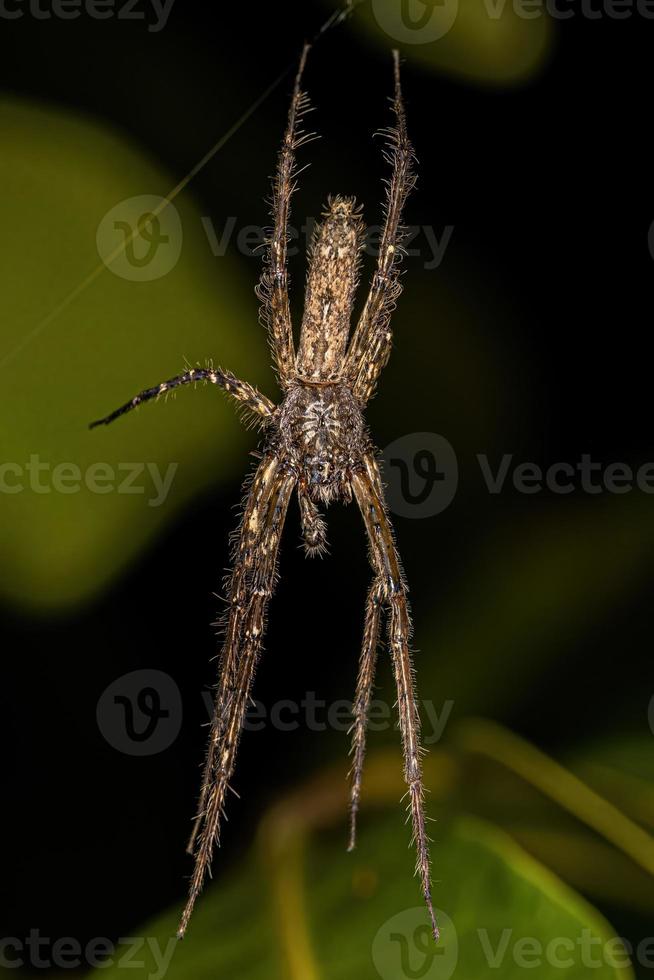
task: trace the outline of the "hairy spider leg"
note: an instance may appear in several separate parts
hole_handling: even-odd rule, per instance
[[[385,224],[380,245],[377,267],[372,280],[371,288],[348,350],[345,374],[361,404],[367,403],[374,393],[380,375],[389,358],[392,344],[391,316],[402,289],[400,278],[400,264],[405,230],[402,225],[402,214],[408,196],[417,183],[414,168],[415,156],[408,135],[401,85],[399,51],[394,51],[394,66],[395,88],[393,103],[396,126],[385,132],[388,141],[384,156],[392,168],[392,175],[387,184],[385,211]]]
[[[381,618],[384,600],[384,583],[376,576],[372,583],[367,596],[362,647],[359,664],[356,693],[353,708],[354,721],[350,731],[352,735],[352,764],[350,772],[350,821],[348,850],[353,851],[356,845],[357,818],[360,805],[361,791],[366,745],[366,735],[377,662]]]
[[[235,688],[238,669],[238,656],[242,625],[246,609],[242,597],[247,587],[248,570],[250,566],[252,550],[256,540],[256,529],[261,511],[270,495],[272,482],[276,479],[280,464],[278,457],[269,455],[257,468],[254,474],[246,479],[244,489],[246,494],[242,530],[236,541],[233,556],[233,569],[227,581],[227,593],[229,604],[220,658],[219,681],[215,699],[215,708],[205,762],[200,795],[193,827],[186,849],[188,854],[194,854],[196,838],[202,824],[206,800],[211,784],[215,753],[221,738],[221,729],[219,721],[229,700],[230,693]]]
[[[239,380],[230,372],[212,368],[210,369],[193,369],[150,388],[142,391],[128,402],[105,417],[90,424],[91,429],[101,425],[107,425],[145,403],[181,386],[203,381],[215,384],[239,402],[245,410],[260,421],[271,417],[275,409],[274,404],[249,383]]]
[[[201,797],[200,828],[196,836],[195,865],[190,885],[188,901],[183,911],[178,930],[178,938],[183,937],[208,870],[214,846],[218,841],[225,797],[234,769],[236,754],[262,642],[267,608],[276,578],[277,553],[289,501],[296,479],[276,457],[265,457],[261,464],[254,482],[258,492],[249,495],[236,553],[230,593],[230,612],[223,653],[216,707]]]
[[[279,156],[273,186],[271,214],[274,224],[264,257],[264,267],[256,292],[261,302],[260,319],[268,331],[270,348],[281,388],[286,389],[294,373],[295,357],[292,322],[289,299],[288,260],[288,228],[292,196],[297,186],[296,149],[316,137],[301,131],[300,126],[302,118],[311,109],[308,97],[302,90],[302,79],[310,46],[306,44],[303,49],[293,91],[287,126]]]
[[[417,873],[420,877],[424,897],[431,920],[434,938],[438,940],[438,931],[432,903],[428,841],[425,824],[424,791],[421,760],[420,723],[414,688],[414,674],[410,645],[412,627],[407,596],[407,589],[384,499],[378,493],[374,483],[364,470],[353,473],[353,489],[366,526],[369,543],[370,561],[376,577],[382,587],[384,603],[389,612],[388,636],[398,696],[398,710],[404,757],[404,775],[408,790],[414,842],[417,850]]]

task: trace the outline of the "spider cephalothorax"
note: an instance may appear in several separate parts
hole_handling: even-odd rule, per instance
[[[219,368],[193,369],[143,392],[95,425],[109,422],[164,392],[203,380],[223,388],[265,429],[259,464],[248,484],[242,523],[233,548],[233,568],[227,583],[228,606],[213,720],[198,811],[188,848],[196,862],[178,935],[183,936],[210,864],[262,644],[268,603],[274,587],[279,543],[291,495],[297,491],[306,553],[321,554],[326,546],[326,525],[319,509],[334,501],[356,501],[365,524],[374,579],[368,594],[354,713],[350,813],[350,848],[354,846],[365,749],[365,734],[374,679],[382,614],[387,613],[389,647],[396,681],[408,796],[423,892],[437,936],[431,901],[428,849],[423,802],[419,716],[416,703],[410,645],[411,625],[406,586],[387,511],[377,457],[361,412],[372,395],[391,348],[390,316],[401,291],[399,265],[404,234],[401,222],[404,203],[415,182],[413,149],[408,139],[400,82],[399,55],[395,52],[394,128],[386,132],[392,175],[387,185],[385,221],[376,269],[361,315],[353,332],[350,324],[365,231],[361,214],[352,198],[332,197],[312,241],[304,314],[296,353],[288,294],[287,252],[290,203],[296,180],[295,151],[310,138],[300,133],[299,122],[309,103],[300,86],[309,47],[304,47],[273,187],[273,226],[258,292],[283,399],[278,406],[248,383]]]
[[[317,384],[299,381],[291,386],[271,425],[273,440],[278,438],[280,448],[297,472],[300,491],[307,494],[314,503],[328,503],[336,499],[349,502],[351,498],[350,472],[370,446],[360,408],[349,387],[342,383]]]

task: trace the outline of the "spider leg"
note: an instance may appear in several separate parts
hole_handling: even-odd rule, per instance
[[[180,921],[178,937],[183,937],[208,870],[214,845],[218,842],[220,821],[223,814],[225,797],[234,768],[236,754],[263,637],[266,613],[276,576],[277,553],[290,496],[297,478],[288,472],[276,455],[265,456],[255,475],[246,506],[231,579],[230,608],[222,654],[220,676],[197,821],[192,838],[195,848],[195,866],[191,881],[188,900]]]
[[[237,400],[245,410],[260,421],[271,417],[275,409],[274,404],[249,383],[239,380],[230,372],[212,368],[210,369],[193,369],[151,388],[142,391],[128,402],[107,416],[90,424],[91,429],[101,425],[107,425],[142,404],[178,387],[202,381],[208,381],[219,386],[228,394]]]
[[[226,624],[221,659],[220,678],[215,700],[216,706],[203,777],[197,816],[186,849],[188,853],[193,854],[196,839],[203,820],[203,813],[207,795],[211,786],[212,770],[216,748],[220,741],[220,728],[215,722],[226,704],[235,685],[236,672],[238,668],[239,644],[243,622],[247,608],[243,598],[248,585],[248,574],[256,541],[257,528],[279,468],[279,462],[276,456],[268,456],[258,467],[251,481],[245,481],[248,490],[241,528],[233,558],[233,567],[227,586],[230,608]]]
[[[300,507],[301,525],[301,532],[304,543],[306,554],[312,557],[324,554],[327,548],[326,523],[317,507],[312,501],[304,489],[300,488],[297,493]]]
[[[432,924],[434,939],[438,937],[431,895],[428,841],[425,824],[420,737],[420,723],[414,688],[412,659],[410,649],[411,623],[406,586],[384,500],[367,470],[353,472],[352,479],[353,489],[364,520],[369,541],[371,563],[383,587],[384,601],[389,610],[389,641],[398,695],[398,709],[404,756],[404,774],[408,789],[413,830],[413,838],[417,851],[417,872],[420,876],[423,893]]]
[[[389,357],[392,343],[390,318],[402,289],[400,278],[400,263],[405,232],[402,223],[402,214],[408,196],[417,181],[414,169],[415,155],[408,136],[401,86],[399,52],[394,50],[395,89],[393,103],[396,125],[385,133],[389,141],[384,157],[392,165],[392,175],[387,184],[385,208],[385,224],[380,246],[377,266],[366,302],[348,351],[345,372],[355,394],[365,404],[373,395],[379,376]]]
[[[356,845],[357,818],[359,809],[363,771],[366,748],[366,731],[377,662],[381,616],[384,599],[384,580],[376,577],[373,581],[367,597],[362,648],[359,663],[357,687],[353,709],[354,721],[351,729],[353,761],[350,772],[350,829],[348,851],[352,851]],[[375,454],[371,452],[365,455],[363,460],[366,472],[379,498],[383,499],[383,482]]]
[[[362,649],[360,658],[356,693],[353,711],[354,715],[352,746],[353,761],[350,773],[351,786],[350,793],[350,829],[348,850],[352,851],[356,845],[356,824],[360,801],[362,778],[366,746],[366,731],[371,698],[373,690],[378,648],[381,616],[384,597],[383,581],[376,577],[369,591],[366,604],[365,622]]]
[[[281,387],[285,389],[294,372],[295,356],[292,324],[289,301],[287,260],[288,240],[288,227],[291,199],[296,187],[297,170],[295,153],[298,148],[314,137],[301,131],[298,124],[309,109],[308,96],[301,90],[302,78],[310,46],[306,44],[303,49],[295,82],[289,113],[287,127],[278,159],[276,174],[273,181],[272,214],[274,224],[264,261],[265,265],[257,290],[257,295],[262,304],[260,314],[261,320],[268,330],[270,344]]]
[[[197,835],[202,824],[206,798],[211,786],[214,757],[220,738],[220,728],[216,723],[235,686],[242,624],[247,605],[242,601],[247,585],[247,577],[256,543],[256,532],[261,514],[265,509],[272,485],[279,468],[278,457],[268,456],[261,462],[251,480],[246,481],[247,494],[240,533],[233,555],[233,568],[227,584],[227,593],[230,606],[224,634],[218,687],[215,698],[215,709],[207,754],[204,767],[201,792],[194,824],[186,849],[188,854],[193,854]]]

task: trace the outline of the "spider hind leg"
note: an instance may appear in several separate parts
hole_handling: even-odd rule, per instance
[[[366,747],[366,732],[374,682],[377,659],[382,608],[384,596],[383,583],[379,578],[375,578],[367,596],[364,634],[359,666],[356,695],[353,708],[354,720],[350,732],[352,736],[352,764],[350,772],[350,826],[348,851],[353,851],[356,845],[357,819],[360,802],[363,769]]]
[[[430,875],[429,842],[427,835],[421,758],[420,721],[415,690],[410,642],[412,628],[405,582],[384,500],[377,488],[377,481],[368,474],[374,467],[374,460],[367,459],[366,471],[354,472],[352,479],[354,492],[365,523],[368,538],[371,563],[383,587],[383,599],[389,615],[388,639],[397,690],[397,703],[404,758],[404,776],[408,792],[414,844],[417,852],[416,870],[421,882],[424,899],[430,916],[434,939],[439,935],[432,903]]]
[[[195,856],[195,865],[191,880],[188,899],[179,924],[178,939],[184,936],[196,901],[208,872],[213,849],[218,840],[226,795],[233,774],[238,746],[262,644],[268,604],[276,581],[277,553],[288,504],[296,480],[275,455],[268,455],[259,465],[248,496],[231,579],[229,617],[222,651],[219,683],[198,811],[190,843]]]

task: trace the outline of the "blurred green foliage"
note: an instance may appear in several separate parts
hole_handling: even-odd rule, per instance
[[[543,67],[554,40],[554,25],[545,8],[529,5],[527,16],[522,15],[520,4],[502,0],[442,0],[438,4],[419,0],[374,0],[371,6],[357,13],[356,24],[361,24],[368,35],[386,49],[390,43],[401,46],[403,55],[424,67],[474,82],[499,85],[510,85],[523,82]]]
[[[215,389],[182,394],[174,410],[136,415],[128,424],[89,433],[87,425],[146,387],[182,371],[185,357],[193,365],[219,353],[222,363],[257,383],[264,375],[267,349],[257,324],[257,307],[250,282],[241,283],[238,262],[223,256],[218,277],[197,209],[185,194],[175,200],[183,227],[183,245],[177,266],[153,282],[129,281],[101,265],[95,235],[102,217],[119,202],[139,194],[167,195],[175,182],[122,138],[86,118],[4,98],[0,104],[0,179],[3,187],[4,219],[0,228],[0,253],[3,259],[3,315],[0,330],[0,358],[3,376],[0,418],[1,458],[23,468],[24,492],[2,495],[0,514],[0,595],[24,606],[58,608],[92,596],[131,561],[188,500],[217,479],[230,479],[243,470],[244,431]],[[83,481],[79,493],[33,492],[25,468],[33,455],[51,469],[40,478],[49,487],[53,469],[63,463],[75,465],[84,474],[97,462],[117,467],[150,462],[165,473],[170,463],[179,465],[166,507],[150,507],[151,493],[90,493]],[[73,293],[73,298],[50,320],[45,319]],[[99,267],[102,273],[75,293]],[[17,472],[5,477],[8,485],[19,481]]]
[[[0,442],[2,458],[23,471],[6,478],[28,486],[24,493],[4,493],[0,521],[0,595],[24,607],[57,609],[76,603],[103,589],[189,500],[218,479],[233,479],[247,441],[215,391],[204,392],[201,413],[183,394],[174,412],[161,412],[106,431],[88,433],[85,425],[147,386],[180,371],[183,357],[195,365],[219,352],[221,363],[270,390],[272,383],[261,333],[256,324],[256,301],[238,263],[224,255],[219,280],[206,243],[198,210],[186,192],[174,201],[184,231],[181,257],[171,272],[151,282],[129,281],[101,265],[95,236],[102,218],[120,202],[141,194],[166,195],[175,181],[116,134],[85,118],[6,98],[0,104],[0,168],[5,204],[0,243],[3,266],[3,318],[0,330],[0,362],[3,372]],[[550,35],[547,19],[520,20],[508,5],[497,17],[477,3],[462,3],[450,31],[436,44],[407,44],[405,53],[435,67],[488,80],[518,80],[540,66]],[[82,478],[97,464],[107,464],[117,475],[131,464],[177,468],[166,507],[150,507],[152,493],[91,493]],[[42,482],[47,486],[55,468],[65,465],[83,474],[77,490],[73,478],[70,492],[33,492],[27,464],[38,462],[49,468]],[[370,32],[387,48],[387,0],[379,0],[373,13],[358,11],[352,29]],[[24,398],[27,386],[35,397]]]
[[[209,888],[198,906],[187,939],[176,947],[168,946],[177,926],[178,909],[144,925],[141,932],[172,957],[166,974],[170,979],[224,976],[250,978],[283,976],[295,980],[343,980],[355,976],[402,980],[410,976],[445,979],[454,976],[475,980],[496,969],[501,977],[520,977],[527,968],[535,978],[582,976],[587,969],[595,976],[628,979],[633,975],[621,941],[596,911],[504,833],[480,818],[449,813],[437,826],[434,851],[437,865],[435,891],[442,933],[438,948],[430,940],[426,915],[410,872],[413,856],[400,846],[407,836],[400,807],[391,814],[382,801],[388,792],[389,759],[372,759],[369,774],[376,811],[363,814],[357,851],[346,855],[344,821],[331,822],[345,798],[341,780],[330,776],[280,805],[264,822],[257,846],[238,873]],[[432,785],[444,806],[443,780],[452,764],[442,757],[434,768]],[[143,951],[137,976],[155,975],[158,968],[152,951]],[[120,965],[103,969],[108,978],[120,976]]]
[[[652,569],[650,525],[647,519],[648,501],[631,494],[598,501],[554,503],[535,517],[501,520],[480,539],[478,551],[462,569],[433,622],[420,624],[422,654],[419,659],[423,688],[430,695],[454,700],[459,717],[472,713],[501,711],[532,688],[538,673],[566,657],[587,628],[601,616],[603,609],[627,596]]]

